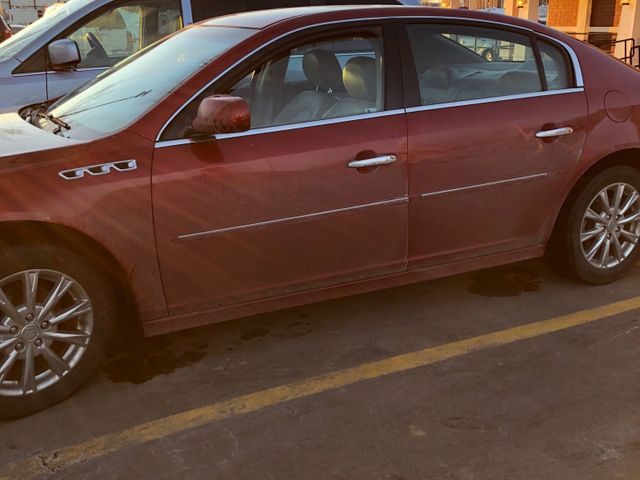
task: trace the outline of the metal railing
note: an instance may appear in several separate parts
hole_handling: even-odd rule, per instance
[[[618,58],[636,68],[640,68],[640,45],[637,45],[635,38],[625,38],[627,39],[613,40],[602,42],[594,42],[593,45],[611,54],[615,53],[616,47],[621,44],[623,45],[625,55]]]

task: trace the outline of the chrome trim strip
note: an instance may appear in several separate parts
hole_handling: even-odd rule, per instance
[[[25,77],[29,76],[46,75],[46,72],[28,72],[24,73],[16,73],[18,74],[12,73],[11,76],[14,77]]]
[[[477,99],[442,103],[408,108],[406,113],[411,113],[424,111],[458,107],[463,106],[506,101],[540,97],[564,94],[570,94],[584,92],[584,87],[567,89],[536,92],[504,96],[500,97],[492,97]]]
[[[58,71],[52,70],[44,72],[31,72],[15,74],[12,74],[13,77],[19,77],[41,75],[45,75],[49,73],[56,74],[67,74],[76,72],[95,71],[106,71],[109,67],[92,67],[88,68],[81,68],[70,70]]]
[[[215,235],[265,226],[274,225],[308,219],[321,217],[334,214],[358,210],[371,207],[404,203],[408,203],[408,196],[394,199],[355,206],[308,214],[290,217],[244,225],[237,226],[196,233],[188,234],[178,236],[175,240],[180,241],[186,241]]]
[[[405,114],[405,109],[396,109],[394,110],[342,117],[290,124],[282,125],[271,127],[258,128],[242,132],[226,134],[220,134],[212,136],[209,138],[220,140],[271,133],[327,125],[384,117]],[[178,140],[173,140],[156,142],[155,148],[162,148],[193,143],[190,139],[180,139]]]
[[[112,173],[112,171],[121,172],[126,172],[138,169],[136,160],[130,159],[106,163],[80,167],[59,172],[58,175],[65,180],[76,180],[84,178],[85,175],[96,176],[106,175]]]
[[[494,186],[503,184],[514,183],[518,182],[531,180],[550,176],[552,174],[549,172],[545,173],[537,174],[532,175],[497,181],[463,187],[456,188],[421,194],[419,198],[424,198],[458,192]]]

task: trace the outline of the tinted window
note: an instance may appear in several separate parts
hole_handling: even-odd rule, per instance
[[[543,91],[533,48],[527,36],[494,29],[449,25],[410,25],[408,29],[419,83],[422,105],[428,105]]]
[[[538,41],[540,53],[544,69],[548,90],[556,90],[568,88],[572,86],[569,62],[565,53],[558,48],[545,41]]]
[[[242,97],[250,104],[252,128],[261,128],[371,113],[384,110],[384,99],[383,50],[381,34],[376,28],[369,33],[356,33],[303,44],[275,55],[255,68],[244,72],[239,80],[214,85],[193,102],[180,114],[163,135],[163,140],[183,138],[187,135],[201,99],[209,95],[224,94]]]
[[[215,0],[192,0],[192,14],[195,22],[201,21],[206,19],[229,14],[248,11],[276,8],[281,8],[307,6],[309,5],[309,0]]]

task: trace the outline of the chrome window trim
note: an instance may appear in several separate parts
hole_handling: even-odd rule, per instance
[[[36,72],[31,72],[15,74],[12,74],[13,77],[18,77],[40,75],[45,75],[49,73],[62,74],[67,74],[76,72],[93,71],[100,70],[105,71],[111,67],[89,67],[87,68],[80,68],[72,70],[60,71],[52,70],[48,71]]]
[[[425,198],[459,192],[478,189],[506,184],[527,181],[547,177],[553,174],[549,172],[519,177],[503,180],[455,188],[432,192],[420,194],[420,198],[424,199]]]
[[[260,227],[287,223],[330,215],[358,210],[372,207],[406,203],[409,201],[408,197],[401,197],[393,199],[354,206],[307,214],[254,223],[200,232],[181,235],[173,240],[182,242],[211,236],[226,233]]]
[[[567,89],[547,91],[496,97],[451,102],[386,111],[342,117],[306,122],[260,128],[237,133],[225,134],[220,134],[209,137],[211,140],[215,139],[220,140],[294,130],[326,125],[336,124],[411,113],[433,110],[445,109],[458,107],[523,99],[584,92],[584,87]],[[162,141],[156,141],[155,145],[157,149],[196,143],[190,138]]]
[[[155,138],[156,142],[164,143],[182,140],[178,139],[161,142],[160,138],[168,126],[194,99],[216,82],[250,57],[282,39],[294,34],[320,27],[371,21],[418,20],[439,20],[497,25],[523,31],[533,35],[541,36],[558,44],[568,51],[574,67],[575,74],[576,88],[583,88],[584,84],[581,67],[577,55],[569,45],[545,34],[539,33],[529,28],[504,22],[469,18],[462,18],[446,16],[417,16],[404,16],[364,17],[355,19],[339,20],[308,25],[282,34],[272,39],[256,48],[232,64],[203,86],[176,110],[163,125]]]
[[[435,110],[453,108],[462,106],[484,104],[523,99],[549,96],[565,94],[571,94],[584,92],[583,86],[574,88],[558,90],[552,90],[511,95],[501,96],[459,101],[447,102],[436,104],[413,107],[406,109],[406,113],[411,113],[431,110]]]
[[[375,112],[364,114],[324,119],[313,121],[304,122],[252,129],[244,132],[212,135],[206,140],[200,140],[198,141],[221,140],[249,136],[301,129],[319,126],[343,123],[405,114],[405,109],[396,109],[387,111]],[[192,139],[183,139],[156,142],[155,148],[161,148],[192,143]]]

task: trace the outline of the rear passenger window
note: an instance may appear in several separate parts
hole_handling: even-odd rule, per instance
[[[557,90],[571,88],[571,78],[569,62],[565,53],[549,43],[545,41],[539,40],[538,43],[548,89],[551,90]]]
[[[422,105],[428,105],[539,92],[543,89],[534,51],[528,37],[510,32],[485,28],[451,25],[408,25],[408,31],[418,78]]]

